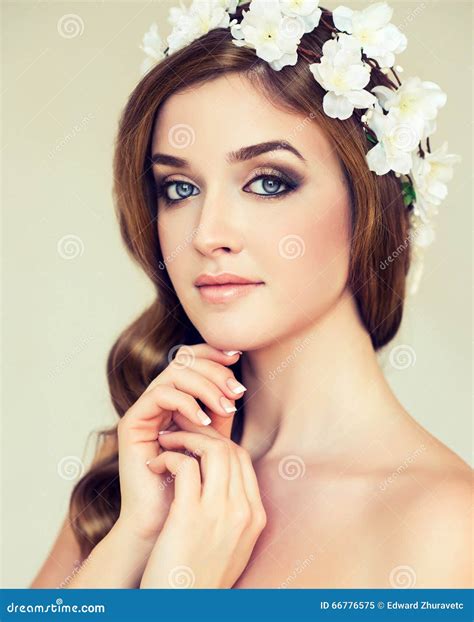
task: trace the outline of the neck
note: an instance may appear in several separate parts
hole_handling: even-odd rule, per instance
[[[280,340],[276,340],[257,350],[245,352],[242,358],[242,380],[247,389],[245,396],[245,420],[242,446],[248,449],[255,460],[266,460],[296,454],[305,461],[318,462],[359,454],[390,419],[399,414],[401,406],[389,386],[380,367],[368,333],[362,324],[353,298],[347,291],[323,318]]]

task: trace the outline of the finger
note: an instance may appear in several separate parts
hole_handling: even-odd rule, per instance
[[[229,486],[227,492],[229,496],[237,497],[241,495],[248,495],[245,488],[243,468],[237,452],[231,452],[233,454],[233,460],[230,464],[231,470],[229,478]],[[200,428],[194,425],[177,412],[173,417],[184,431],[192,432],[198,435],[205,435],[212,438],[223,439],[227,438],[221,434],[211,426],[204,428]],[[169,436],[169,428],[165,434],[158,434],[158,442],[163,446],[169,447],[165,440],[162,444],[161,441]],[[175,451],[179,447],[184,447],[183,443],[175,443],[174,446]],[[256,491],[258,496],[258,484],[255,477],[255,483],[257,487]],[[252,472],[253,468],[251,464]]]
[[[145,391],[146,392],[155,386],[157,382],[161,381],[169,375],[174,375],[175,370],[180,370],[186,368],[193,368],[203,361],[214,362],[220,368],[222,365],[227,366],[235,364],[242,353],[241,351],[229,351],[234,353],[229,356],[226,352],[213,347],[206,343],[202,343],[190,346],[184,345],[179,348],[169,366],[152,381]],[[226,384],[224,380],[223,390],[225,390]],[[220,373],[222,375],[222,369]]]
[[[192,422],[188,419],[178,412],[174,412],[172,418],[173,424],[177,425],[179,430],[197,433],[201,433],[212,438],[224,438],[212,425],[204,426],[199,426]],[[171,428],[170,426],[167,430]]]
[[[157,385],[152,391],[143,393],[139,398],[129,409],[122,419],[122,421],[127,420],[133,425],[145,421],[156,419],[156,432],[162,427],[161,424],[166,411],[178,411],[186,418],[200,426],[206,425],[198,413],[202,412],[196,399],[188,394],[168,385]],[[202,416],[206,416],[204,412]]]
[[[209,426],[205,427],[202,426],[198,427],[184,417],[179,413],[173,413],[173,419],[179,426],[182,430],[206,434],[214,438],[223,438],[230,439],[232,426],[235,414],[230,416],[224,417],[217,414],[205,407],[205,412],[210,417],[212,422]]]
[[[205,410],[206,414],[210,417],[211,421],[211,426],[224,437],[230,439],[231,437],[231,432],[235,413],[231,414],[231,416],[224,417],[217,413],[206,408]]]
[[[241,396],[246,389],[242,384],[238,382],[233,371],[221,363],[211,360],[197,357],[188,368],[197,372],[208,379],[219,387],[225,395],[231,399],[235,399]]]
[[[263,510],[264,512],[264,507],[261,498],[260,487],[258,481],[252,462],[251,458],[247,451],[240,448],[242,451],[236,452],[241,466],[243,484],[247,498],[254,514],[257,514]]]
[[[206,342],[200,342],[202,343],[190,345],[184,344],[177,350],[174,359],[179,365],[185,364],[191,357],[198,357],[213,360],[226,365],[234,363],[238,358],[242,352],[238,350],[229,350],[225,351],[214,347]],[[235,354],[227,354],[227,352],[232,352]]]
[[[228,497],[230,470],[230,455],[231,451],[226,440],[214,438],[203,434],[180,431],[159,435],[159,443],[167,450],[179,449],[183,447],[200,458],[203,488],[202,493],[203,498],[221,499]]]
[[[230,389],[227,387],[227,394],[222,391],[220,387],[197,371],[193,369],[181,369],[175,376],[172,382],[173,386],[179,390],[183,391],[199,399],[212,410],[224,417],[228,417],[236,411],[235,403],[236,395],[231,393]],[[230,399],[227,395],[230,394]],[[225,373],[230,374],[230,372]]]
[[[201,491],[202,485],[199,464],[195,458],[171,451],[164,451],[159,455],[147,461],[148,468],[153,472],[159,474],[168,471],[174,475],[175,495],[176,501],[184,504],[189,503],[198,502],[201,496]]]
[[[234,500],[237,504],[243,503],[247,503],[247,494],[243,479],[243,474],[240,461],[236,451],[237,445],[230,443],[231,450],[230,453],[230,471],[228,493],[229,500]]]

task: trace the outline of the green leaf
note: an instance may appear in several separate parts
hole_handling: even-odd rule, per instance
[[[377,144],[378,141],[372,136],[372,134],[367,133],[366,135],[369,142],[374,143],[372,144]]]
[[[416,194],[413,185],[408,181],[402,181],[402,192],[405,206],[407,207],[416,201]]]

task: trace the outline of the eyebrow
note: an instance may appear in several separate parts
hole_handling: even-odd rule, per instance
[[[226,161],[230,164],[249,160],[267,152],[279,150],[285,150],[291,152],[306,164],[306,160],[296,148],[285,140],[273,140],[241,148],[235,151],[229,152],[226,156]],[[151,156],[151,160],[153,164],[160,164],[178,167],[189,167],[190,165],[188,161],[182,158],[165,154],[156,153]]]

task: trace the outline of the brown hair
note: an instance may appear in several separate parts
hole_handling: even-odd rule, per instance
[[[365,155],[371,146],[360,122],[361,110],[356,109],[349,119],[343,121],[327,118],[321,104],[325,93],[308,69],[308,62],[315,62],[320,56],[323,43],[330,38],[333,25],[331,13],[324,8],[322,18],[317,30],[302,36],[297,65],[274,70],[250,49],[233,45],[230,29],[215,29],[160,62],[144,76],[131,94],[120,119],[114,159],[114,200],[122,237],[131,256],[145,271],[156,288],[156,300],[117,338],[107,358],[107,374],[112,402],[120,418],[167,365],[170,351],[179,344],[190,345],[204,341],[182,308],[167,273],[159,245],[156,221],[157,200],[150,164],[152,130],[161,105],[171,95],[185,88],[212,80],[231,71],[252,78],[252,84],[268,97],[273,104],[291,112],[301,113],[313,120],[327,133],[342,163],[351,198],[352,220],[351,252],[348,282],[362,320],[376,350],[388,343],[398,330],[402,317],[405,282],[410,260],[410,248],[407,244],[409,222],[399,179],[392,173],[379,176],[369,170]],[[95,462],[73,489],[69,516],[84,557],[107,533],[119,516],[120,496],[116,427],[98,433],[110,448],[107,454]],[[234,442],[240,442],[244,417],[243,400],[238,400],[232,435]],[[380,83],[394,89],[395,84],[375,66],[367,90]],[[394,263],[385,261],[402,243],[407,250]],[[231,368],[240,381],[240,362]],[[248,3],[238,7],[236,16],[240,21],[242,9],[248,9]],[[379,267],[384,261],[386,265],[382,275]]]

